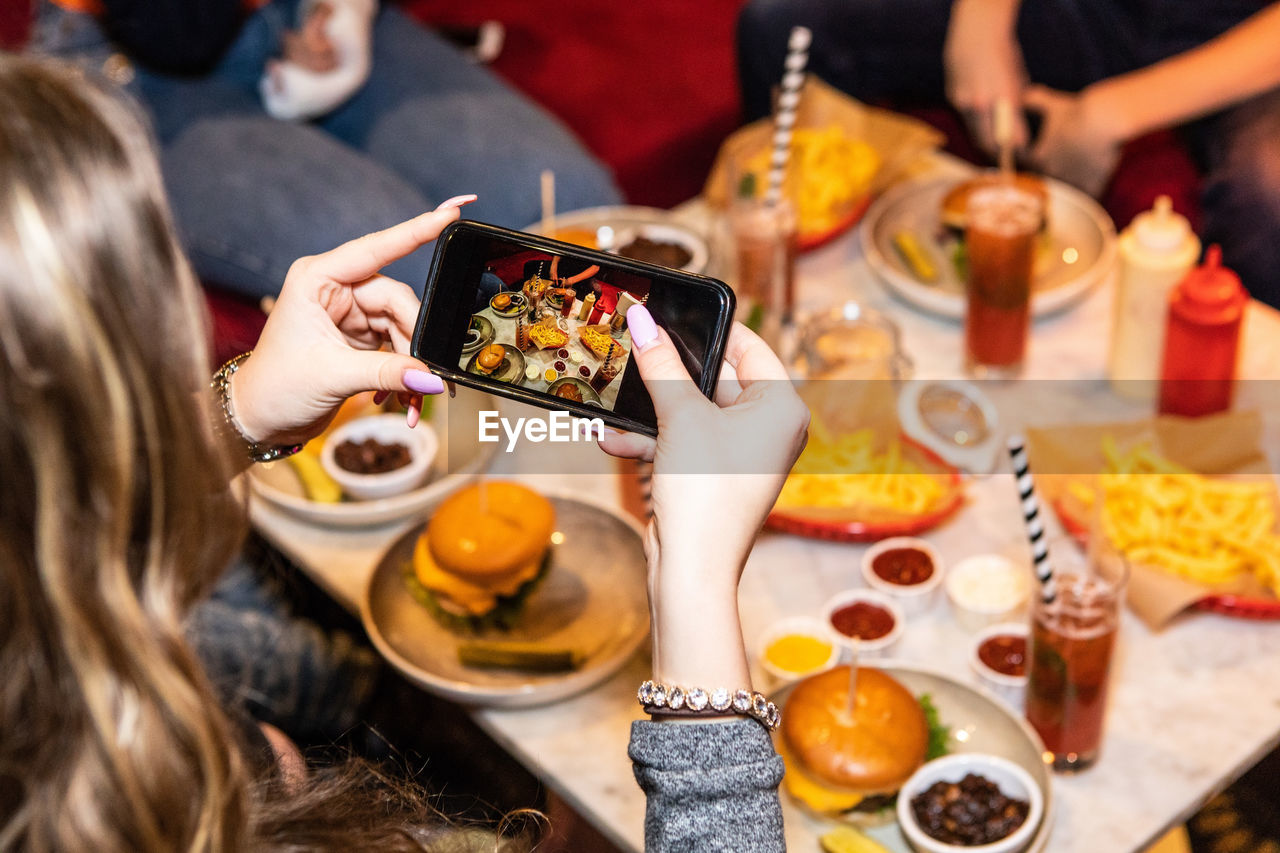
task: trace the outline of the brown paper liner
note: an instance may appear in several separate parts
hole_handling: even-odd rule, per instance
[[[1147,442],[1157,454],[1199,473],[1216,476],[1252,476],[1271,474],[1262,446],[1262,421],[1257,412],[1233,412],[1199,419],[1160,417],[1143,421],[1051,427],[1027,430],[1029,456],[1042,501],[1055,510],[1070,532],[1080,538],[1089,533],[1092,512],[1072,493],[1071,484],[1077,481],[1093,489],[1095,474],[1104,470],[1106,463],[1102,448],[1103,439],[1109,436],[1122,451]],[[1154,631],[1210,594],[1228,594],[1274,599],[1272,592],[1251,576],[1224,585],[1210,586],[1196,583],[1138,563],[1132,563],[1126,599],[1131,609]]]

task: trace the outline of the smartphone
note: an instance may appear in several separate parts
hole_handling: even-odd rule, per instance
[[[507,398],[602,421],[623,430],[656,435],[657,425],[652,403],[631,357],[632,341],[625,319],[627,307],[642,302],[675,344],[694,382],[708,398],[714,393],[735,308],[734,293],[720,280],[649,264],[536,235],[467,220],[450,224],[438,239],[412,344],[412,354],[445,379]]]

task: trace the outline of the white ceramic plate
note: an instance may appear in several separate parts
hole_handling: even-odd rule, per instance
[[[580,229],[595,233],[603,226],[612,227],[615,237],[615,246],[624,244],[637,236],[644,236],[656,241],[677,242],[689,249],[693,257],[682,269],[694,273],[704,273],[710,256],[705,236],[677,220],[671,212],[657,208],[624,205],[590,208],[556,214],[555,229]],[[525,230],[542,235],[542,222],[538,221],[528,226]]]
[[[427,506],[453,491],[488,467],[498,446],[494,443],[479,443],[477,430],[461,427],[475,425],[479,410],[501,408],[494,397],[460,386],[454,399],[444,394],[433,397],[431,417],[428,422],[439,440],[439,449],[427,480],[422,486],[399,495],[374,500],[321,503],[308,499],[299,480],[287,460],[250,467],[248,477],[253,495],[309,522],[332,527],[358,527],[389,523],[420,514]],[[460,427],[451,433],[449,426],[451,422]]]
[[[1010,760],[1027,770],[1040,788],[1044,798],[1043,817],[1026,851],[1032,853],[1045,850],[1052,825],[1054,802],[1050,774],[1042,759],[1043,745],[1032,728],[1002,702],[985,691],[961,682],[943,673],[902,661],[901,660],[866,661],[865,665],[874,665],[896,678],[915,695],[929,693],[943,724],[951,728],[952,735],[949,745],[950,753],[987,753]],[[836,826],[835,822],[819,819],[805,812],[783,792],[782,798],[788,850],[817,850],[817,838]],[[911,849],[896,822],[867,832],[894,853],[910,853]],[[773,696],[785,716],[785,703],[791,689],[789,684]]]
[[[541,644],[553,648],[570,648],[587,656],[581,666],[572,672],[539,673],[467,668],[458,663],[458,642],[470,639],[445,627],[413,597],[405,582],[405,574],[411,571],[413,547],[425,524],[414,527],[392,546],[373,573],[361,604],[362,623],[377,649],[408,678],[429,691],[466,704],[508,708],[533,706],[557,701],[590,688],[615,673],[631,657],[648,636],[647,571],[640,530],[636,522],[600,506],[571,497],[548,495],[555,509],[558,544],[553,545],[549,573],[530,594],[515,625],[509,631],[488,633],[479,639]]]
[[[928,312],[952,318],[963,318],[966,310],[963,281],[959,277],[947,252],[936,238],[940,230],[939,209],[942,198],[960,178],[931,178],[899,185],[872,204],[858,231],[865,258],[878,277],[896,297]],[[1032,295],[1032,314],[1037,317],[1063,310],[1078,301],[1109,274],[1117,258],[1114,224],[1099,204],[1085,193],[1054,179],[1046,178],[1049,200],[1047,213],[1050,243],[1043,259],[1038,260]],[[930,284],[915,278],[892,245],[892,237],[901,230],[912,233],[939,270],[939,281]]]

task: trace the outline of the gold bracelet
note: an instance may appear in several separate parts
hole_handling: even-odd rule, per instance
[[[234,357],[225,363],[213,376],[211,386],[217,396],[226,428],[246,445],[248,457],[255,462],[270,462],[293,455],[302,449],[303,444],[289,445],[268,445],[254,441],[247,437],[235,417],[232,405],[230,391],[230,378],[251,355],[252,350]]]
[[[636,698],[649,716],[674,716],[685,717],[741,715],[755,719],[771,731],[780,725],[780,712],[776,705],[759,692],[740,689],[734,691],[722,686],[709,691],[700,687],[685,687],[647,680],[639,688]]]

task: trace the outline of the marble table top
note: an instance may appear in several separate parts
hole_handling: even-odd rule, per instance
[[[1105,741],[1099,764],[1081,775],[1053,777],[1056,817],[1047,849],[1067,853],[1139,850],[1185,818],[1280,741],[1280,622],[1252,622],[1206,613],[1188,613],[1156,633],[1126,612],[1121,627]],[[644,799],[633,778],[626,750],[630,721],[639,717],[633,691],[648,674],[647,655],[640,654],[618,674],[587,693],[551,706],[515,711],[475,709],[474,718],[501,744],[623,849],[642,850]],[[748,645],[775,618],[814,613],[834,591],[861,584],[857,569],[864,546],[821,542],[767,533],[760,538],[741,581],[740,604]],[[804,257],[799,268],[799,307],[814,310],[850,298],[893,315],[920,377],[954,377],[959,373],[961,333],[957,322],[925,316],[894,301],[872,277],[851,234]],[[251,515],[257,528],[353,611],[382,552],[411,522],[354,530],[320,529],[259,501],[252,502]],[[1046,379],[1101,380],[1111,311],[1111,287],[1104,285],[1068,312],[1035,323],[1027,367],[1028,376]],[[1026,547],[1013,488],[1006,474],[969,478],[966,505],[955,518],[926,536],[948,564],[979,552],[1003,552],[1026,561]],[[615,506],[619,501],[615,463],[591,447],[565,445],[553,476],[544,455],[533,465],[518,452],[498,455],[492,473],[523,478],[536,488],[570,489]],[[912,621],[895,656],[970,680],[966,659],[968,637],[941,599],[931,611]],[[1273,379],[1280,375],[1280,314],[1255,303],[1248,314],[1242,376]],[[790,850],[816,850],[814,826],[787,805],[787,837]],[[1277,419],[1270,419],[1267,446],[1275,458]],[[1136,418],[1150,412],[1120,407]],[[702,215],[696,206],[683,211],[692,218]]]

